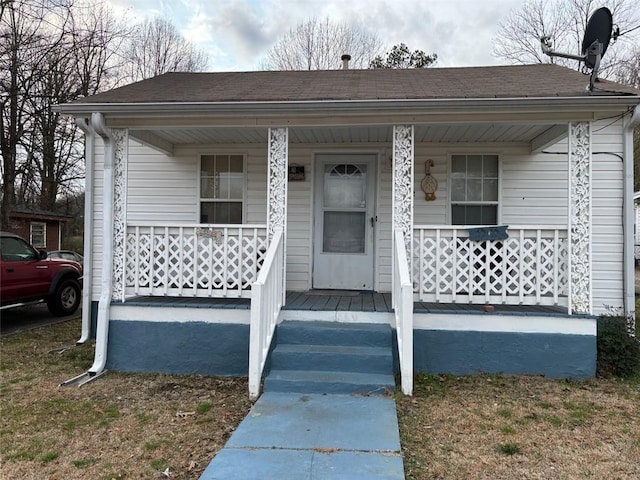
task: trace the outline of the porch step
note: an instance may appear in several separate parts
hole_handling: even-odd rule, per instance
[[[389,325],[354,323],[286,321],[277,327],[276,335],[277,343],[271,355],[271,370],[265,379],[264,385],[265,391],[312,393],[339,393],[383,394],[395,388],[393,372],[392,333]]]
[[[278,344],[272,355],[272,368],[276,370],[308,370],[331,371],[343,371],[369,373],[392,372],[393,364],[391,348],[380,347],[341,345],[313,345],[291,344]]]
[[[321,321],[310,322],[306,321],[285,321],[277,327],[278,343],[289,344],[339,345],[386,347],[391,347],[392,343],[391,330],[389,325],[368,323],[345,323]]]
[[[366,394],[383,395],[395,389],[394,375],[388,374],[334,371],[300,370],[272,370],[265,379],[264,387],[265,391],[274,392],[288,392],[334,394]]]

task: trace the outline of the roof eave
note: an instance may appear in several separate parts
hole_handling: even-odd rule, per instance
[[[383,100],[328,100],[300,101],[208,102],[104,103],[73,103],[58,105],[54,108],[62,113],[78,117],[87,116],[94,112],[122,116],[136,115],[181,116],[219,115],[245,113],[259,115],[319,113],[348,114],[390,113],[397,112],[408,113],[419,111],[423,113],[431,111],[471,111],[530,110],[547,111],[561,109],[573,109],[584,111],[615,109],[640,104],[640,96],[630,95],[551,97],[471,98],[447,99],[405,99]]]

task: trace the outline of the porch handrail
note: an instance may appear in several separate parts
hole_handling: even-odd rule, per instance
[[[282,230],[277,230],[268,248],[264,262],[256,280],[252,285],[251,296],[249,359],[249,395],[253,400],[259,396],[262,375],[280,312],[284,302],[284,235]]]
[[[401,229],[396,229],[394,233],[395,237],[394,246],[393,286],[392,298],[393,300],[401,378],[401,387],[404,394],[412,396],[413,386],[413,289],[405,247],[404,235]]]

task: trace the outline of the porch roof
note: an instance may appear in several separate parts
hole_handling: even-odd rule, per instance
[[[589,78],[576,71],[553,64],[451,68],[339,70],[313,71],[276,71],[197,73],[172,72],[79,100],[74,104],[115,104],[279,102],[356,101],[385,100],[475,99],[522,98],[602,97],[640,95],[640,90],[603,80],[598,82],[597,89],[590,95],[584,90]]]

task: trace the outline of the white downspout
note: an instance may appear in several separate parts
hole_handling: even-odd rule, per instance
[[[82,323],[81,338],[75,343],[79,344],[83,344],[90,338],[91,317],[92,279],[93,243],[93,208],[94,202],[93,193],[94,181],[93,177],[94,167],[94,133],[87,118],[76,118],[76,124],[82,130],[85,135],[85,189],[83,254],[84,258],[83,273],[82,310]]]
[[[102,137],[104,143],[103,192],[103,234],[102,257],[101,288],[98,309],[94,363],[87,372],[61,383],[61,387],[76,384],[80,386],[98,377],[105,372],[107,353],[110,307],[113,284],[112,276],[113,262],[113,210],[115,181],[114,176],[114,151],[113,138],[110,131],[107,127],[103,114],[95,111],[91,118],[91,127],[93,131]]]
[[[628,122],[625,126],[624,135],[624,168],[623,217],[624,239],[624,283],[623,287],[624,295],[624,309],[626,318],[635,318],[635,273],[634,250],[634,204],[633,200],[634,190],[634,159],[633,136],[634,128],[640,124],[640,106],[636,106]]]

